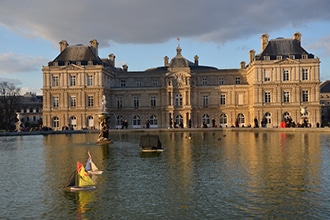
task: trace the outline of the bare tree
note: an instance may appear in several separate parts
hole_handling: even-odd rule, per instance
[[[17,120],[16,117],[16,111],[17,111],[20,94],[20,88],[16,88],[13,83],[4,82],[0,82],[0,128],[5,130],[8,131],[12,130],[13,127]]]

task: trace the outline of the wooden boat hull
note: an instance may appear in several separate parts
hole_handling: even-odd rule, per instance
[[[162,149],[141,149],[141,152],[144,153],[160,153],[164,151],[163,147]]]
[[[99,175],[103,173],[103,171],[102,171],[96,170],[98,171],[88,171],[89,174],[95,175]]]
[[[76,186],[69,187],[69,190],[72,191],[82,191],[91,190],[95,190],[96,188],[96,186],[87,186],[81,187],[77,186]]]

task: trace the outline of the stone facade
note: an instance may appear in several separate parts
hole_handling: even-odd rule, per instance
[[[179,44],[176,50],[177,54],[171,60],[165,55],[163,66],[140,71],[129,71],[127,64],[120,68],[115,67],[115,56],[111,53],[107,59],[98,58],[98,44],[96,40],[90,41],[90,46],[77,45],[69,46],[65,40],[60,42],[60,55],[43,68],[43,120],[44,126],[60,129],[65,125],[75,129],[88,128],[99,128],[97,115],[105,110],[102,103],[106,103],[105,109],[109,116],[109,128],[145,128],[194,127],[209,127],[254,126],[255,118],[260,126],[262,120],[265,127],[277,127],[289,119],[297,125],[307,121],[309,125],[314,126],[320,121],[320,61],[301,47],[301,33],[295,33],[292,38],[268,40],[268,34],[261,35],[261,53],[257,55],[253,49],[249,53],[249,63],[241,62],[238,69],[219,69],[215,67],[200,65],[197,54],[192,62],[182,56],[182,50]],[[102,96],[106,98],[103,102]]]

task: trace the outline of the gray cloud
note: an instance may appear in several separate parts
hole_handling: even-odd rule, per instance
[[[178,36],[182,37],[193,38],[200,41],[214,42],[220,44],[225,42],[279,29],[300,26],[308,22],[321,21],[330,21],[330,4],[328,0],[294,0],[290,1],[284,0],[271,1],[263,0],[207,0],[203,1],[191,0],[169,0],[165,1],[149,0],[136,0],[132,1],[122,0],[102,0],[90,1],[84,0],[56,1],[31,0],[27,1],[2,1],[0,9],[0,25],[28,37],[40,36],[57,44],[62,39],[72,42],[84,43],[88,40],[95,38],[99,41],[101,47],[107,47],[110,42],[125,43],[161,43]]]
[[[0,74],[7,74],[23,72],[27,73],[30,72],[40,72],[41,66],[48,62],[47,61],[46,59],[41,57],[30,56],[19,54],[10,53],[6,53],[4,54],[0,54]]]

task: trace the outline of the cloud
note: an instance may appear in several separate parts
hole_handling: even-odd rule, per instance
[[[294,0],[290,1],[284,0],[271,1],[263,0],[235,0],[231,1],[225,0],[179,0],[156,1],[152,0],[100,0],[96,1],[80,0],[67,1],[61,0],[54,1],[30,0],[20,2],[18,5],[16,1],[2,1],[0,9],[0,25],[29,38],[34,37],[41,37],[48,39],[57,44],[62,39],[71,42],[83,43],[88,40],[96,38],[99,42],[101,47],[107,47],[112,42],[137,44],[160,43],[165,42],[178,36],[220,44],[232,40],[245,38],[254,34],[269,32],[275,29],[301,26],[309,22],[330,21],[330,5],[328,0]]]
[[[42,57],[37,57],[20,54],[10,53],[6,53],[4,54],[0,54],[0,74],[7,74],[25,72],[32,72],[36,71],[40,72],[41,66],[47,63],[47,59],[46,59]]]
[[[319,56],[326,57],[330,57],[330,35],[328,35],[326,36],[321,38],[314,43],[308,45],[308,49],[309,48],[313,50],[320,50],[321,52],[322,53],[317,55]]]
[[[14,86],[21,85],[22,84],[21,80],[13,78],[0,77],[0,82],[6,82],[16,85]]]

